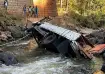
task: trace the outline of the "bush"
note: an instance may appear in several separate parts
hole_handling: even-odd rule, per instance
[[[89,28],[97,28],[102,27],[105,23],[105,15],[98,15],[92,14],[88,16],[84,16],[77,14],[79,13],[71,12],[71,16],[74,20],[78,22],[76,25],[79,26],[81,26]]]

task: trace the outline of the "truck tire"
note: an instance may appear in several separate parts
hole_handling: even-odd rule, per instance
[[[54,34],[48,36],[44,39],[43,40],[41,43],[43,45],[47,45],[51,43],[56,39],[56,35]]]

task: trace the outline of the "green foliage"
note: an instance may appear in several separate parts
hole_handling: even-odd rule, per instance
[[[68,8],[68,12],[72,15],[69,17],[72,17],[77,23],[75,24],[81,25],[85,27],[93,28],[97,28],[102,26],[105,25],[105,0],[68,0]],[[65,4],[63,4],[62,8],[62,10],[63,8],[62,13],[65,8],[66,10]],[[57,7],[60,8],[60,5]],[[63,0],[63,1],[67,1],[67,0]]]
[[[70,0],[71,3],[69,4],[69,8],[71,12],[72,10],[79,13],[80,15],[87,16],[92,14],[96,14],[103,13],[105,12],[105,0]]]
[[[58,12],[59,10],[58,14],[59,16],[63,15],[63,10],[64,12],[63,8],[58,8]]]
[[[78,25],[82,25],[84,27],[93,28],[97,28],[101,27],[105,25],[105,15],[97,15],[93,14],[86,16],[81,16],[80,14],[74,13],[70,15],[72,16],[72,18],[77,22],[79,22],[75,24]]]

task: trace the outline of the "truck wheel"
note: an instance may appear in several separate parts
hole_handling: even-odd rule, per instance
[[[42,42],[42,43],[40,44],[45,45],[52,43],[56,38],[56,35],[54,34],[47,36]]]
[[[0,55],[0,59],[1,63],[7,65],[7,66],[11,65],[16,64],[18,63],[17,59],[13,56],[15,55],[9,54],[11,53],[1,52]]]

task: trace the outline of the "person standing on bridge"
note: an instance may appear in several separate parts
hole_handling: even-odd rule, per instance
[[[23,13],[26,18],[26,10],[27,12],[26,3],[23,7]]]
[[[36,5],[35,9],[35,13],[34,11],[35,14],[35,17],[39,18],[38,17],[38,7]]]
[[[8,0],[4,0],[4,7],[7,11],[8,4]]]
[[[30,5],[28,8],[28,17],[31,17],[32,15],[32,7]]]
[[[32,10],[32,16],[31,14],[32,17],[36,15],[34,15],[35,11],[35,7],[33,5]]]

